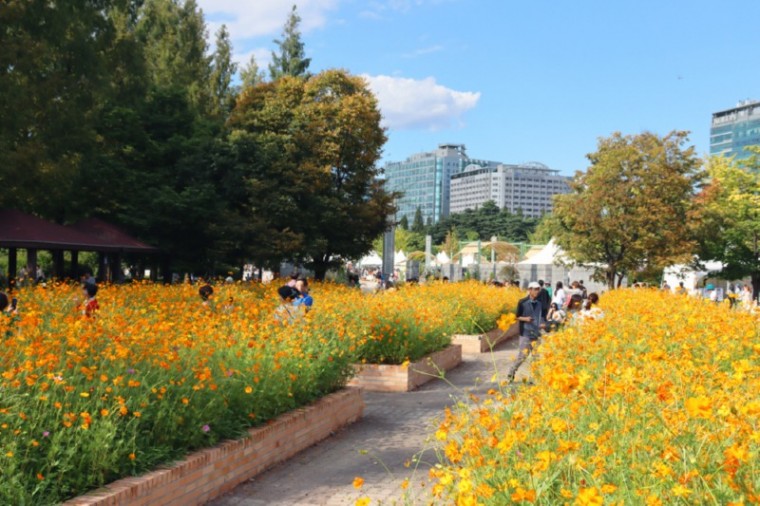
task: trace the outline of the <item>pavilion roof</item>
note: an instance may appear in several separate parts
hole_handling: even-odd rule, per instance
[[[146,253],[157,252],[157,250],[131,237],[116,227],[97,219],[88,219],[74,226],[63,226],[17,210],[7,209],[0,211],[0,247],[9,248],[29,248],[53,250],[74,250],[104,252],[142,252]]]

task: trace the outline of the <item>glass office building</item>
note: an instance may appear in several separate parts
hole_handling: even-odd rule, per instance
[[[753,145],[760,145],[760,102],[752,100],[747,100],[739,103],[736,107],[714,113],[712,117],[710,136],[710,155],[734,156],[738,159],[745,158],[752,154],[743,148]]]
[[[396,220],[400,220],[404,215],[412,224],[417,207],[421,209],[424,222],[436,223],[443,217],[449,215],[449,205],[450,179],[451,175],[460,172],[467,163],[465,146],[461,144],[441,144],[436,151],[419,153],[412,155],[402,162],[389,162],[385,166],[386,189],[401,193],[400,199],[396,202],[397,206]]]

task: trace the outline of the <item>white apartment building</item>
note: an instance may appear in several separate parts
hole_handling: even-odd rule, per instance
[[[450,192],[450,213],[458,213],[468,209],[476,209],[484,203],[490,200],[494,201],[498,207],[516,213],[521,209],[523,216],[538,217],[552,210],[552,199],[554,195],[569,192],[568,177],[559,175],[559,171],[553,170],[542,164],[534,162],[517,165],[508,165],[502,164],[482,166],[477,164],[469,164],[461,173],[451,175]]]

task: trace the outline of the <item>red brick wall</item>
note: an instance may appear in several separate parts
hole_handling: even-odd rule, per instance
[[[440,375],[438,369],[449,370],[461,363],[462,349],[461,345],[451,345],[445,349],[428,355],[418,361],[407,366],[374,364],[368,364],[356,365],[357,375],[349,382],[349,386],[357,386],[369,391],[396,392],[403,392],[410,391]],[[437,367],[430,365],[431,360]]]
[[[348,388],[323,398],[312,405],[284,414],[266,426],[249,430],[248,436],[239,440],[224,442],[213,448],[202,450],[167,468],[155,471],[142,476],[123,479],[110,484],[104,488],[68,501],[63,505],[76,506],[114,506],[119,505],[142,506],[179,506],[200,505],[231,490],[238,485],[265,470],[326,438],[334,431],[361,418],[364,406],[360,389]]]
[[[515,322],[506,332],[501,332],[498,328],[485,334],[477,335],[470,335],[458,334],[451,337],[453,343],[462,345],[464,354],[472,354],[483,353],[491,351],[492,347],[502,342],[515,337],[519,336],[519,323]]]

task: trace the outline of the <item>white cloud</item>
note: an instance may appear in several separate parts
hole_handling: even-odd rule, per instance
[[[462,125],[461,117],[467,111],[475,107],[480,98],[481,92],[457,91],[438,84],[434,78],[430,77],[420,80],[382,75],[372,76],[364,74],[363,76],[376,96],[384,119],[384,125],[391,129],[419,129],[436,130]]]
[[[271,61],[271,50],[267,48],[254,48],[256,49],[241,53],[236,53],[232,55],[232,60],[238,64],[238,69],[240,70],[247,65],[251,57],[254,56],[259,69],[268,72],[268,66]]]
[[[302,33],[324,26],[327,21],[327,13],[337,7],[339,0],[296,0],[292,1],[276,0],[199,0],[198,2],[205,15],[216,20],[208,22],[209,31],[212,36],[221,24],[226,24],[230,32],[233,41],[263,36],[278,35],[282,29],[293,4],[297,5],[299,17],[303,18],[299,27]]]
[[[434,45],[431,46],[420,48],[408,53],[401,55],[405,58],[415,58],[429,54],[438,52],[443,50],[445,48],[441,45]]]

